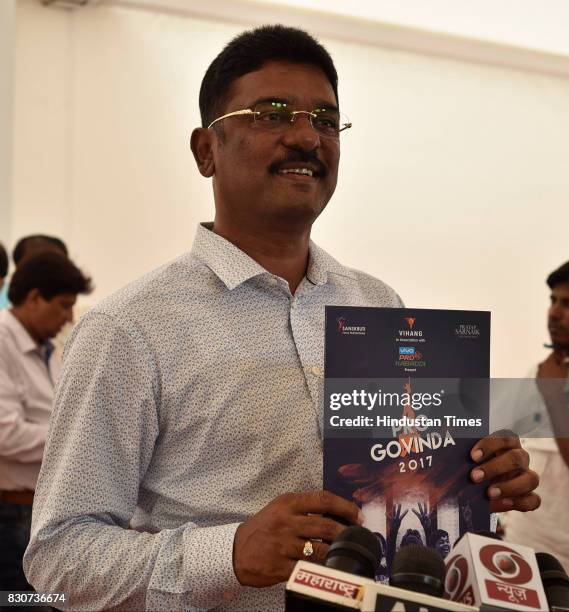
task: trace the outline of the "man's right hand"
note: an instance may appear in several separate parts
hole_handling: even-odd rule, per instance
[[[238,527],[235,535],[233,551],[233,562],[235,575],[240,583],[245,586],[262,587],[273,585],[288,579],[297,561],[303,559],[318,563],[324,562],[329,545],[346,526],[322,515],[331,515],[345,520],[350,524],[362,524],[363,520],[360,510],[354,503],[326,491],[312,491],[300,493],[286,493],[276,498],[256,514]],[[302,554],[307,540],[312,540],[313,554],[307,558]]]

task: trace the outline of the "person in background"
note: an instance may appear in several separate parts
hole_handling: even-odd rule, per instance
[[[191,146],[199,172],[212,181],[215,205],[214,223],[199,224],[192,251],[127,286],[82,317],[68,343],[36,495],[32,536],[23,561],[27,577],[38,590],[51,589],[68,593],[65,609],[100,610],[106,609],[155,610],[207,609],[276,611],[284,607],[284,584],[299,558],[322,563],[333,539],[349,524],[361,524],[364,516],[354,502],[322,490],[322,439],[324,316],[326,303],[399,308],[403,303],[394,290],[370,275],[345,267],[310,240],[312,225],[325,208],[337,185],[341,133],[352,125],[339,111],[336,68],[324,47],[302,30],[275,25],[242,33],[227,45],[207,69],[200,91],[201,126],[192,131]],[[532,510],[540,504],[533,490],[538,482],[517,439],[485,438],[472,445],[473,477],[495,492],[492,509]]]
[[[508,513],[506,521],[506,539],[555,555],[569,573],[569,345],[569,261],[549,275],[546,282],[551,290],[547,321],[551,342],[549,355],[532,373],[535,384],[524,385],[524,393],[519,394],[518,408],[523,410],[522,401],[528,406],[523,414],[530,414],[532,422],[540,424],[522,442],[530,454],[532,466],[540,475],[540,484],[538,491],[542,498],[542,505],[531,517],[516,513]]]
[[[48,252],[56,252],[66,257],[70,256],[66,244],[58,237],[41,234],[35,234],[26,236],[20,239],[15,246],[12,252],[12,256],[16,269],[22,261],[39,253]]]
[[[0,242],[0,309],[4,308],[3,304],[7,304],[6,287],[6,278],[8,274],[9,266],[9,261],[8,256],[6,250]]]
[[[17,269],[20,264],[36,254],[47,252],[51,252],[58,253],[65,257],[69,256],[68,250],[66,244],[59,237],[42,234],[34,234],[23,237],[19,240],[12,251],[12,258]],[[54,353],[58,360],[62,359],[65,342],[71,333],[73,327],[73,323],[66,323],[62,328],[56,337],[52,340],[54,347]],[[75,305],[74,311],[74,320],[77,319],[89,309]],[[7,309],[10,305],[8,297],[8,286],[6,286],[4,306]]]
[[[0,312],[0,590],[31,590],[25,578],[22,567],[22,558],[29,538],[33,497],[43,453],[53,401],[54,386],[58,378],[60,365],[53,353],[52,340],[67,321],[71,323],[73,308],[78,294],[90,292],[91,282],[68,258],[57,252],[43,252],[22,260],[11,280],[9,294],[12,308]]]
[[[12,257],[16,270],[20,263],[29,257],[42,252],[57,252],[68,258],[68,251],[64,242],[58,237],[41,234],[35,234],[26,236],[20,239],[15,246],[12,252]],[[9,289],[9,284],[7,281],[2,289],[0,285],[0,309],[10,308],[10,302],[8,297]]]
[[[1,242],[0,245],[0,290],[4,286],[5,280],[7,276],[9,268],[9,262],[7,252]]]

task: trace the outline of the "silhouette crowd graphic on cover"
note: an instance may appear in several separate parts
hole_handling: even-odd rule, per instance
[[[474,464],[470,457],[471,446],[489,433],[489,384],[490,312],[328,306],[326,310],[324,433],[324,488],[354,501],[363,511],[366,526],[375,534],[381,545],[382,554],[376,579],[387,583],[395,553],[402,545],[419,544],[436,548],[444,559],[456,541],[465,531],[488,530],[490,526],[489,502],[482,485],[473,483],[469,476]]]

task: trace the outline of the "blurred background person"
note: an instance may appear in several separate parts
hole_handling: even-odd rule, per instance
[[[0,244],[0,289],[2,289],[5,283],[5,280],[7,276],[9,267],[9,262],[7,252],[1,242]]]
[[[69,256],[68,248],[62,239],[58,237],[44,234],[33,234],[22,237],[16,244],[12,252],[12,258],[16,269],[29,258],[41,253],[51,252],[61,254],[64,258]],[[61,360],[65,343],[73,327],[73,323],[67,321],[52,341],[54,348],[55,355]],[[11,304],[8,297],[9,289],[9,282],[6,282],[2,295],[0,295],[0,309],[5,308],[9,308]],[[76,304],[74,308],[74,314],[73,319],[78,320],[89,308],[79,306]]]
[[[549,275],[547,282],[551,292],[548,314],[548,328],[551,340],[551,353],[532,373],[535,384],[524,384],[525,392],[517,397],[528,405],[525,410],[539,426],[523,442],[531,457],[531,467],[540,474],[540,484],[537,492],[543,497],[541,506],[531,518],[520,513],[508,513],[506,527],[506,539],[552,554],[569,570],[569,412],[569,261]]]
[[[42,252],[57,252],[68,258],[68,250],[65,244],[60,238],[43,234],[33,234],[21,238],[16,244],[12,252],[12,258],[16,269],[25,259]],[[9,308],[10,304],[8,295],[9,289],[9,284],[7,281],[2,288],[0,285],[0,309]]]
[[[21,562],[29,537],[34,490],[40,468],[52,405],[54,386],[59,375],[60,363],[53,351],[52,340],[65,324],[72,321],[76,295],[91,292],[91,281],[68,258],[57,252],[44,252],[21,261],[10,282],[9,295],[12,307],[0,313],[0,552],[0,590],[31,590],[24,576]]]

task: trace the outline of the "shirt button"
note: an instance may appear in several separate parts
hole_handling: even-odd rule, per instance
[[[312,366],[311,369],[311,373],[315,376],[320,377],[322,373],[322,369],[318,366]]]
[[[270,285],[274,286],[278,285],[278,279],[274,277],[269,277],[268,281]]]

